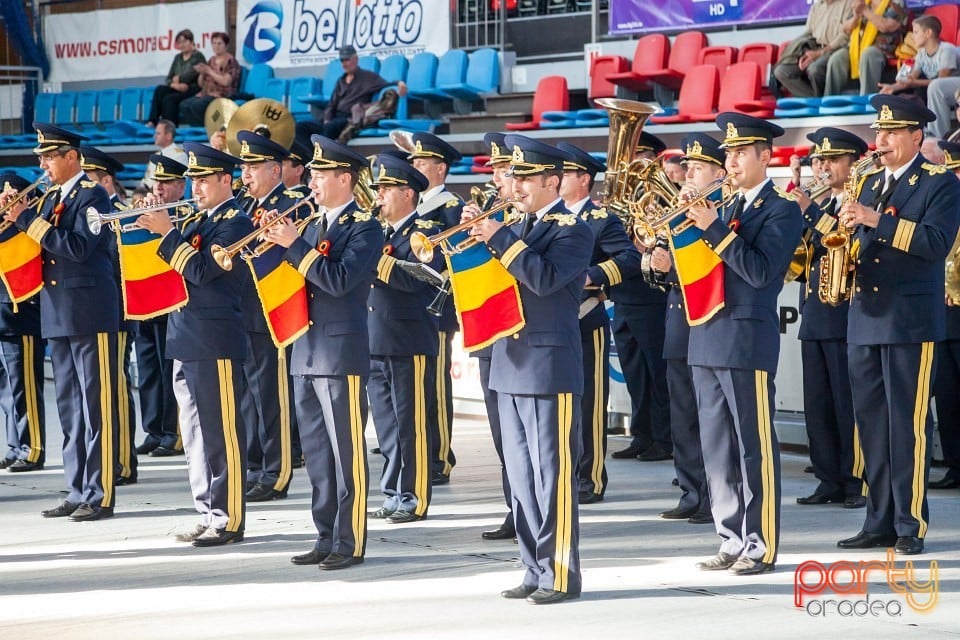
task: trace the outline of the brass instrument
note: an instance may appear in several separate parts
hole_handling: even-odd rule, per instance
[[[23,200],[33,191],[41,186],[47,186],[49,183],[49,177],[45,172],[34,182],[19,192],[12,196],[10,200],[0,207],[0,217],[4,216],[14,205]],[[0,223],[0,233],[4,232],[11,227],[14,223],[3,219]],[[42,196],[42,194],[30,199],[25,203],[25,207],[28,208],[35,206]]]
[[[389,136],[396,147],[401,150],[411,154],[415,151],[415,144],[413,140],[413,134],[407,131],[399,129],[390,130]]]
[[[608,110],[610,119],[607,158],[607,168],[604,179],[602,203],[607,210],[616,214],[631,228],[637,209],[637,195],[643,185],[642,177],[650,177],[655,172],[655,168],[650,168],[648,172],[642,171],[650,166],[649,161],[633,159],[644,124],[656,110],[651,106],[641,102],[614,98],[601,98],[596,100],[596,104]]]
[[[718,191],[730,188],[731,184],[729,176],[724,178],[715,180],[702,189],[696,191],[686,200],[677,204],[653,221],[639,219],[634,222],[636,236],[645,246],[650,247],[656,246],[657,239],[667,233],[677,235],[688,228],[693,224],[693,220],[687,220],[673,228],[669,227],[673,221],[687,213],[690,209],[702,203]],[[718,206],[723,206],[737,194],[731,189],[730,192]]]
[[[89,230],[97,236],[101,231],[104,223],[113,224],[128,218],[138,216],[144,213],[187,205],[195,207],[198,203],[197,197],[178,201],[147,206],[106,214],[99,212],[93,207],[89,207],[86,212],[86,219]],[[120,231],[130,231],[137,227],[130,225],[121,225]],[[171,219],[171,223],[181,222],[186,218],[179,217]]]
[[[500,212],[505,210],[515,204],[515,200],[506,200],[484,211],[473,218],[428,237],[423,232],[413,232],[410,236],[410,246],[415,256],[422,262],[431,262],[433,258],[435,249],[439,247],[444,254],[454,254],[459,253],[476,244],[478,240],[473,237],[469,237],[455,245],[449,244],[449,238]],[[518,216],[503,223],[508,225],[522,218]]]
[[[369,211],[378,216],[378,206],[376,200],[376,191],[372,185],[373,178],[370,167],[369,164],[358,172],[358,179],[353,191],[354,197],[361,209]]]
[[[806,273],[811,259],[813,249],[808,237],[809,233],[804,233],[798,245],[795,249],[789,265],[784,276],[784,283],[790,283],[799,278]]]
[[[316,219],[316,212],[307,198],[296,202],[287,209],[266,221],[259,227],[245,237],[226,247],[214,244],[210,247],[212,259],[225,271],[231,270],[233,266],[233,258],[239,253],[243,259],[247,260],[261,256],[268,249],[275,245],[271,242],[264,241],[252,248],[248,246],[260,237],[264,231],[284,219],[303,205],[311,206],[312,214],[297,222],[297,230],[300,234],[307,223]]]
[[[946,295],[951,305],[960,305],[960,235],[959,233],[945,262],[945,273]]]

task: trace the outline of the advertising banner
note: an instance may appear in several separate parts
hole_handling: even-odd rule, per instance
[[[226,30],[226,16],[223,3],[212,0],[195,2],[146,5],[132,8],[78,13],[47,15],[44,19],[44,39],[51,70],[48,81],[55,82],[166,76],[174,56],[179,53],[174,44],[176,32],[188,28],[194,33],[196,46],[208,57],[213,54],[209,41],[212,33]]]
[[[322,66],[337,58],[338,49],[346,45],[353,45],[361,56],[374,54],[381,58],[396,53],[408,57],[426,50],[440,55],[450,48],[450,9],[447,0],[239,0],[237,7],[237,54],[240,61],[248,65],[266,63],[276,69],[300,66]]]

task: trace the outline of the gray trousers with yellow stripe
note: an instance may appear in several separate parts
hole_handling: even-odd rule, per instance
[[[247,356],[242,368],[247,389],[241,400],[241,411],[247,436],[248,449],[246,453],[248,469],[247,480],[265,485],[279,492],[287,491],[292,473],[291,429],[290,378],[287,363],[287,349],[277,349],[269,334],[250,332]]]
[[[516,533],[523,564],[526,570],[523,580],[524,585],[577,594],[581,592],[581,580],[579,554],[579,525],[576,466],[580,455],[580,395],[570,393],[524,396],[498,392],[498,397],[504,460],[512,494]]]
[[[19,459],[42,465],[45,461],[45,405],[43,395],[44,378],[43,365],[46,342],[36,336],[0,336],[0,408],[6,416],[7,460]]]
[[[696,392],[704,467],[709,488],[711,508],[717,532],[721,538],[720,551],[768,563],[776,562],[780,524],[780,463],[779,446],[772,419],[775,389],[772,376],[766,371],[695,366],[691,368]]]
[[[49,338],[59,417],[63,433],[63,465],[68,492],[66,500],[78,504],[85,503],[96,509],[114,506],[114,476],[117,463],[118,422],[116,394],[117,362],[117,335],[113,333],[100,333],[93,335]]]
[[[196,509],[201,515],[202,525],[232,532],[243,531],[245,511],[246,439],[238,414],[239,406],[238,393],[241,387],[240,363],[227,359],[197,361],[173,361],[173,386],[179,409],[180,429],[186,455],[190,485]]]
[[[345,556],[364,557],[367,536],[367,517],[366,506],[369,475],[364,433],[368,410],[365,377],[352,376],[293,376],[293,382],[302,448],[307,471],[312,487],[311,509],[314,523],[318,533],[315,548],[322,553],[335,552]]]
[[[855,414],[864,455],[865,479],[869,489],[866,513],[863,531],[868,533],[903,536],[925,537],[928,524],[927,484],[931,451],[929,447],[933,428],[929,405],[935,369],[935,350],[933,341],[918,344],[848,345],[848,359]]]

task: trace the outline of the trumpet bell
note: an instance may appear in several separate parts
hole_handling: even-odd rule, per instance
[[[409,242],[412,251],[417,258],[422,262],[427,263],[433,260],[435,249],[437,245],[425,234],[421,232],[413,232],[410,236]]]
[[[91,206],[87,209],[85,214],[87,225],[92,234],[99,235],[102,229],[102,225],[101,214],[95,209],[97,208]]]

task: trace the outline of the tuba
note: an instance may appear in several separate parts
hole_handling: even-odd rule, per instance
[[[622,219],[628,230],[632,230],[637,204],[637,194],[644,185],[643,179],[654,173],[655,168],[649,168],[652,163],[633,159],[644,124],[655,111],[653,107],[644,103],[630,100],[611,98],[599,98],[595,103],[609,111],[609,134],[607,156],[607,168],[604,179],[602,205]]]

